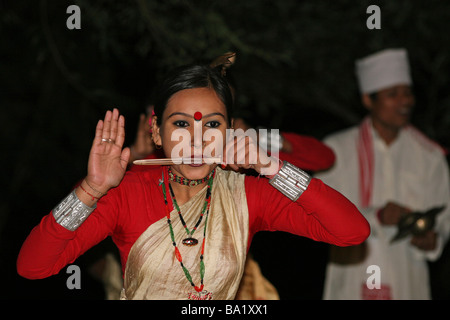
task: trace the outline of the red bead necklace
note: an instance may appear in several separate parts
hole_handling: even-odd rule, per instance
[[[180,264],[187,279],[194,288],[196,292],[187,294],[189,299],[202,300],[208,300],[212,298],[212,293],[203,290],[204,288],[204,283],[203,283],[205,271],[204,258],[204,252],[206,236],[206,230],[210,205],[211,199],[211,191],[215,174],[215,170],[213,170],[209,176],[205,200],[205,203],[198,221],[193,229],[189,231],[183,218],[179,207],[176,201],[172,188],[169,182],[169,189],[174,205],[176,208],[181,221],[188,235],[188,238],[183,240],[183,244],[189,246],[196,245],[199,240],[192,238],[192,234],[195,232],[203,217],[205,214],[205,221],[200,258],[200,276],[201,282],[199,287],[195,285],[189,272],[183,263],[182,257],[175,240],[174,233],[170,218],[170,210],[168,204],[164,179],[164,172],[161,181],[165,204],[167,221],[169,226],[170,235],[175,252],[175,255]]]

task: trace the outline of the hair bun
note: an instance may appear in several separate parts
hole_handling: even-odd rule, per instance
[[[220,73],[221,71],[222,76],[226,76],[226,69],[230,67],[235,63],[236,57],[236,53],[232,52],[228,52],[220,56],[215,59],[210,63],[210,67],[214,69],[214,68],[221,67]]]

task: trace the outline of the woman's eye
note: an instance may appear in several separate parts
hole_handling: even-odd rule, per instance
[[[174,125],[178,127],[184,127],[182,128],[189,126],[189,123],[185,121],[181,120],[177,120],[179,121],[175,121],[174,124]]]
[[[212,128],[218,128],[216,127],[220,126],[220,122],[216,121],[211,121],[205,124],[205,126]]]

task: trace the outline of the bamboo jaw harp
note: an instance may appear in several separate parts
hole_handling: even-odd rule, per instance
[[[213,158],[167,158],[151,159],[147,159],[137,160],[133,161],[133,164],[138,165],[162,165],[185,164],[214,164],[212,163],[222,164],[223,162],[221,158],[217,158],[211,157]]]

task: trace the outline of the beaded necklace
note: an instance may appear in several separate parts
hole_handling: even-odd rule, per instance
[[[169,227],[170,235],[175,252],[175,255],[180,264],[187,279],[196,292],[192,292],[188,293],[188,299],[193,300],[208,300],[212,298],[212,293],[205,290],[203,290],[204,286],[203,280],[204,282],[205,267],[203,259],[204,259],[204,253],[206,234],[206,230],[209,211],[211,198],[211,192],[215,170],[213,170],[208,176],[208,183],[205,200],[200,217],[195,226],[190,232],[183,218],[179,207],[176,201],[172,188],[169,182],[169,189],[172,197],[173,203],[177,210],[181,221],[188,235],[188,238],[183,240],[183,245],[192,246],[198,243],[197,239],[192,238],[192,235],[200,223],[206,210],[206,215],[201,249],[200,262],[200,286],[195,285],[189,272],[183,263],[181,254],[178,248],[175,240],[174,233],[170,218],[170,212],[168,204],[164,181],[164,173],[161,182],[166,209],[166,214]]]
[[[192,237],[198,226],[201,222],[203,218],[206,209],[209,204],[211,188],[210,190],[210,185],[208,182],[208,187],[205,202],[200,215],[199,219],[192,230],[188,229],[176,200],[172,187],[169,182],[169,189],[173,202],[175,208],[176,208],[183,226],[185,229],[188,237],[182,241],[183,245],[190,246],[194,246],[198,244],[198,240]],[[173,181],[179,183],[183,185],[190,186],[198,185],[207,181],[212,178],[215,171],[214,169],[209,175],[202,179],[194,180],[187,179],[183,177],[178,176],[172,172],[170,166],[168,169],[169,177],[169,181]]]
[[[213,172],[212,172],[207,176],[201,179],[195,180],[187,179],[183,177],[177,175],[173,173],[169,166],[168,173],[170,182],[171,181],[173,181],[183,185],[190,186],[195,186],[203,183],[207,181],[211,176]]]

